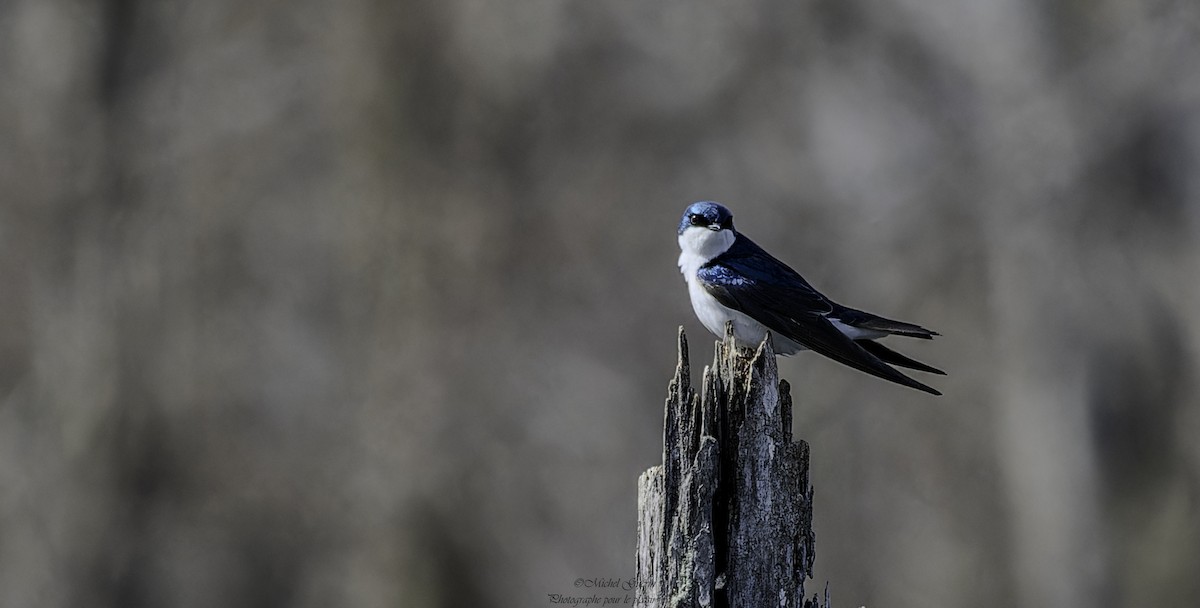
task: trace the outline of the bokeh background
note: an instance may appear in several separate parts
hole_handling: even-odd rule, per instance
[[[575,581],[633,575],[637,474],[660,460],[662,411],[678,324],[689,330],[696,362],[711,359],[712,339],[694,319],[675,265],[677,217],[691,200],[718,199],[734,209],[738,226],[838,301],[940,330],[942,339],[891,345],[951,373],[927,380],[947,393],[939,399],[876,380],[810,354],[781,361],[796,398],[795,433],[812,444],[818,591],[827,580],[835,606],[1200,606],[1200,5],[1193,0],[1046,2],[1027,0],[484,1],[4,0],[0,12],[0,606],[481,607],[550,605],[548,593],[587,594]]]

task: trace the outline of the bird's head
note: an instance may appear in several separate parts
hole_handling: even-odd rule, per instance
[[[717,203],[709,201],[701,201],[689,205],[685,210],[678,228],[678,234],[682,235],[689,229],[694,227],[706,229],[714,232],[733,229],[733,218],[731,212],[725,207]]]
[[[691,204],[684,212],[678,228],[678,238],[681,249],[685,255],[692,255],[704,261],[709,260],[726,251],[735,240],[735,236],[732,213],[725,207],[712,201],[702,201]]]

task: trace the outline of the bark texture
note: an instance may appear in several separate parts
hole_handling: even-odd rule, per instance
[[[776,359],[768,337],[755,352],[735,347],[730,332],[716,345],[713,365],[704,369],[700,394],[691,387],[686,335],[680,327],[678,365],[669,387],[665,410],[663,464],[649,469],[639,478],[638,575],[639,606],[748,606],[815,607],[828,604],[828,597],[805,600],[804,579],[811,577],[815,546],[812,524],[812,488],[808,477],[809,449],[804,441],[792,441],[790,385],[778,378]]]

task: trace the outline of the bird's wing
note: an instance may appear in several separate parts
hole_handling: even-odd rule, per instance
[[[724,253],[711,261],[697,273],[702,282],[716,286],[725,286],[735,289],[753,289],[774,308],[797,310],[819,315],[825,315],[843,308],[832,302],[814,288],[797,272],[768,253],[749,239],[739,234],[733,245]]]
[[[902,374],[859,346],[830,323],[824,315],[833,310],[834,305],[805,281],[800,275],[753,244],[749,246],[734,247],[698,270],[697,277],[706,290],[723,305],[752,317],[773,331],[838,362],[887,380],[937,395],[938,391]]]

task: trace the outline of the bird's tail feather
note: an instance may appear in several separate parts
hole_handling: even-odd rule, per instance
[[[885,332],[890,334],[927,339],[932,339],[934,336],[941,335],[936,332],[914,324],[896,321],[880,317],[875,317],[853,325],[859,328]]]
[[[860,310],[845,308],[837,317],[841,322],[856,328],[881,332],[889,334],[928,339],[941,334],[915,324],[889,319]]]
[[[865,350],[881,360],[889,364],[916,370],[942,375],[946,375],[944,371],[912,359],[888,348],[883,345],[871,340],[855,340],[856,343]]]

